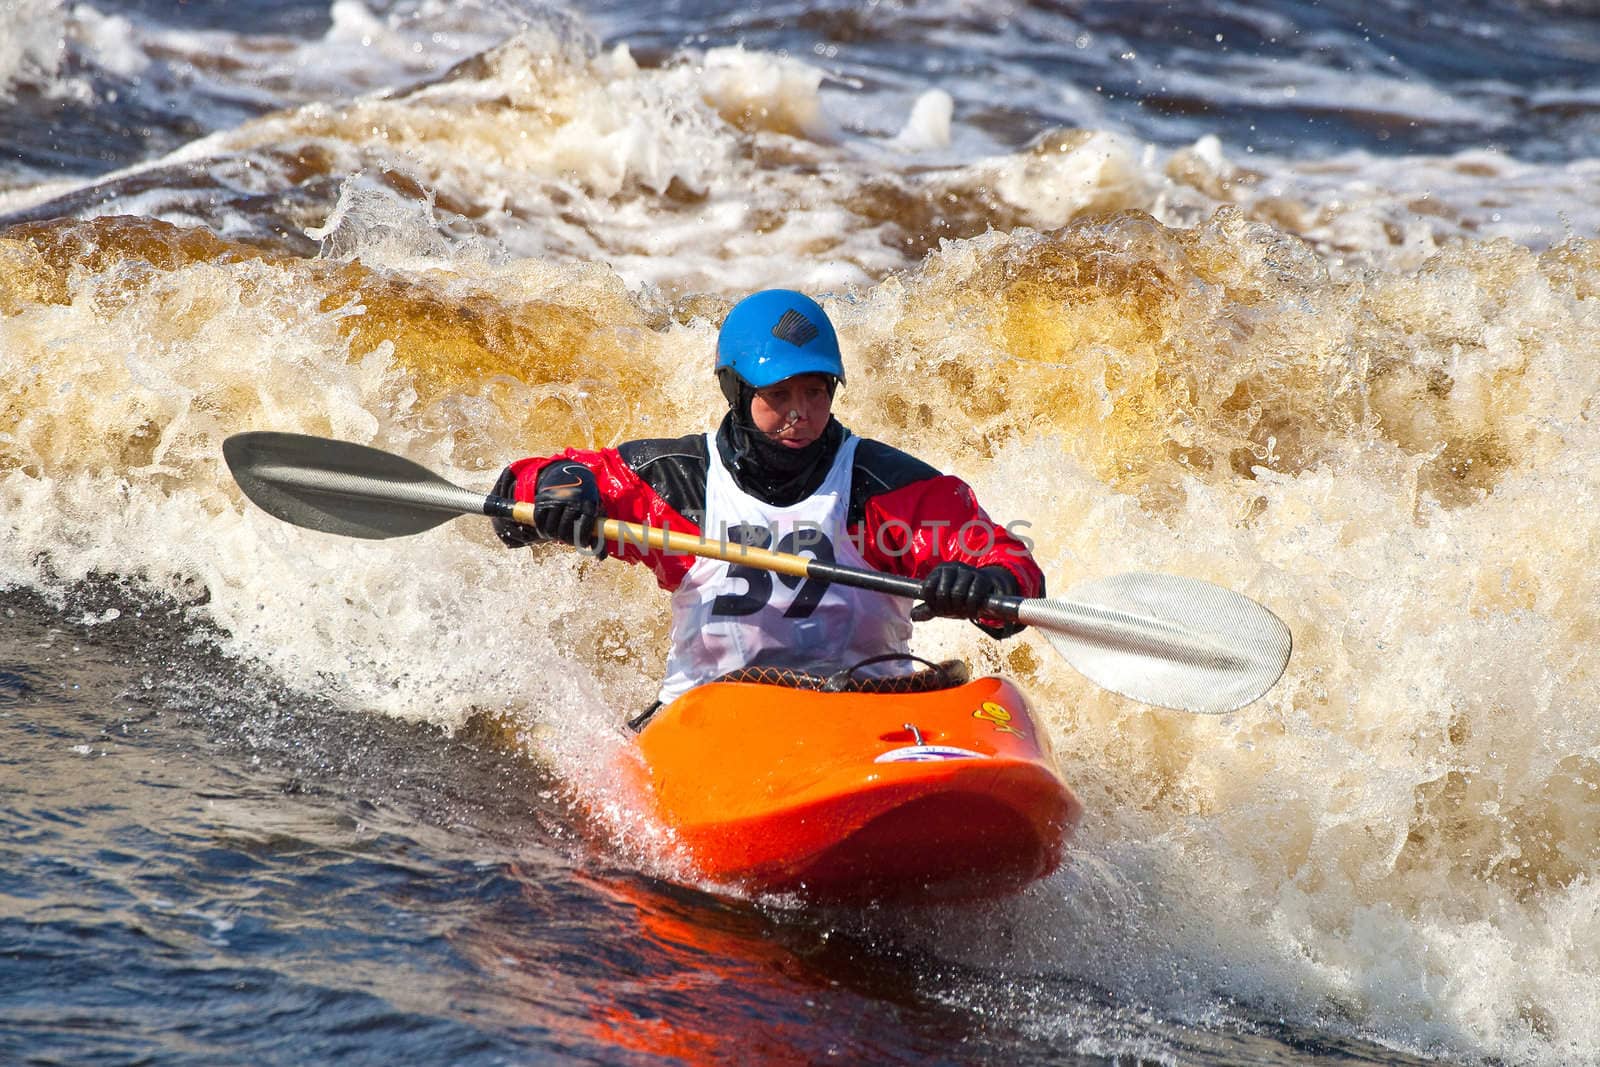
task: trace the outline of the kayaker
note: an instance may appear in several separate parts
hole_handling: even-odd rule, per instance
[[[765,290],[743,299],[730,310],[719,332],[714,369],[730,408],[715,431],[670,439],[643,439],[600,450],[577,450],[512,462],[501,475],[494,493],[535,504],[535,527],[496,519],[496,532],[511,547],[552,539],[650,566],[662,587],[672,592],[671,649],[659,698],[665,704],[691,688],[745,666],[768,666],[827,673],[882,655],[892,659],[863,668],[867,675],[904,671],[891,656],[908,653],[913,621],[935,616],[970,618],[993,637],[1007,637],[1022,627],[975,617],[992,593],[1043,597],[1045,580],[1024,539],[989,519],[968,485],[891,446],[855,436],[832,415],[833,399],[846,377],[834,326],[814,299],[790,290]],[[628,542],[608,545],[598,539],[599,522],[608,517],[923,579],[921,604],[890,596],[699,557],[669,555]]]

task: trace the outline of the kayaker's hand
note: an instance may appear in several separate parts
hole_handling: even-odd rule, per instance
[[[541,540],[539,533],[533,527],[511,519],[493,515],[491,522],[494,532],[502,543],[511,548],[527,547]],[[509,466],[504,468],[490,493],[494,497],[509,500],[513,498],[517,482],[515,467]]]
[[[1007,592],[1001,583],[985,569],[980,569],[961,562],[945,562],[936,566],[923,581],[921,592],[922,601],[912,610],[913,621],[924,621],[933,617],[970,618],[977,616],[992,594]]]
[[[605,516],[595,476],[586,466],[571,460],[559,460],[545,466],[540,472],[536,483],[534,524],[540,536],[572,544],[603,560],[608,553],[605,541],[600,536],[600,525]]]

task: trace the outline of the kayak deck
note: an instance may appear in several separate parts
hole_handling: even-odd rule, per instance
[[[915,693],[826,693],[742,682],[714,682],[691,691],[654,716],[638,737],[649,796],[661,821],[671,828],[703,878],[760,893],[795,893],[811,899],[938,901],[1010,894],[1055,870],[1082,808],[1057,771],[1047,742],[1019,690],[1003,678],[983,678],[954,687]]]

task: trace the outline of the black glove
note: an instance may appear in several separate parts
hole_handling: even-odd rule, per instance
[[[597,483],[591,470],[574,461],[557,460],[541,468],[536,482],[534,523],[533,527],[508,519],[494,518],[494,530],[502,542],[511,547],[521,547],[543,540],[559,540],[576,545],[600,558],[605,558],[609,551],[599,533],[604,514]],[[516,478],[508,467],[500,477],[493,491],[494,496],[508,497],[514,492]]]
[[[568,542],[602,559],[609,553],[600,533],[600,525],[605,515],[594,473],[577,461],[559,460],[546,465],[540,472],[536,484],[534,525],[541,537]]]
[[[494,531],[504,545],[514,548],[525,547],[541,540],[537,530],[532,527],[508,518],[496,515],[491,517],[491,523]],[[514,469],[509,466],[503,469],[489,495],[504,500],[513,499],[517,481]]]
[[[921,592],[922,601],[912,610],[913,621],[925,621],[932,617],[975,618],[992,595],[1011,592],[1010,583],[1002,581],[992,572],[999,568],[976,568],[966,563],[946,562],[936,566],[923,581]]]

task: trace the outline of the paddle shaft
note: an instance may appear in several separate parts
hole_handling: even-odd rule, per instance
[[[777,552],[769,549],[610,519],[602,521],[601,533],[606,541],[676,554],[700,556],[807,579],[829,582],[911,599],[922,599],[923,582],[918,579],[849,567],[795,554]],[[1058,633],[1093,637],[1099,627],[1116,626],[1122,639],[1144,642],[1148,647],[1203,661],[1215,659],[1219,652],[1213,643],[1151,616],[1104,608],[1092,609],[1092,625],[1085,625],[1088,619],[1067,619],[1032,613],[1028,608],[1043,603],[1012,595],[992,594],[976,614],[985,617],[1046,627]],[[485,510],[532,526],[534,504],[491,497],[485,501]]]
[[[741,564],[772,572],[859,588],[912,599],[921,599],[923,583],[918,579],[853,568],[808,557],[696,534],[677,532],[659,527],[608,519],[602,521],[601,537],[620,548],[626,545],[678,555],[690,555]],[[484,499],[483,513],[533,526],[534,504],[491,496]],[[994,594],[986,602],[982,613],[993,618],[1016,620],[1023,597]]]
[[[1100,686],[1145,703],[1207,714],[1228,712],[1259,698],[1282,675],[1292,648],[1292,634],[1279,618],[1247,597],[1207,582],[1167,575],[1125,573],[1082,584],[1064,599],[991,596],[976,614],[1038,628],[1069,663]],[[230,436],[222,446],[227,465],[247,497],[273,516],[302,527],[343,536],[377,539],[415,535],[461,515],[482,514],[535,527],[535,505],[461,488],[406,458],[362,445],[297,434],[252,432]],[[830,582],[908,598],[921,598],[922,582],[916,579],[851,567],[729,540],[607,519],[600,524],[600,537],[617,546],[710,558],[801,579]]]

